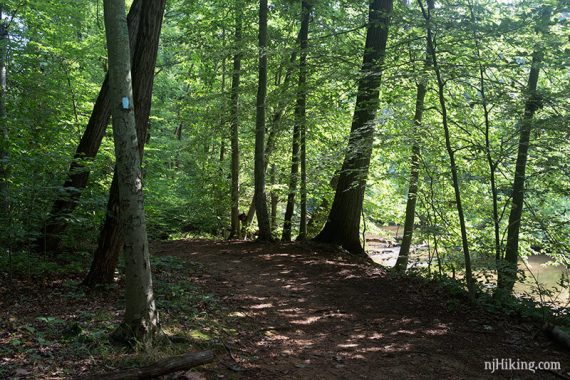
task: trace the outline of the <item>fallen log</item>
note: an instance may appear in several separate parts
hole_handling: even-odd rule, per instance
[[[102,374],[90,375],[78,378],[78,380],[135,380],[152,378],[168,374],[173,372],[184,371],[194,367],[212,362],[214,358],[212,351],[200,351],[186,354],[165,359],[148,366],[137,368],[116,371]]]
[[[568,349],[570,349],[570,335],[558,327],[548,323],[544,325],[543,329],[547,336],[553,340],[557,343],[563,346]]]

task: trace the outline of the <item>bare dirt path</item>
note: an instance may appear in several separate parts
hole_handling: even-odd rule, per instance
[[[450,300],[434,286],[416,281],[394,278],[363,260],[341,252],[309,245],[287,244],[275,245],[238,242],[173,241],[153,243],[153,254],[178,256],[201,264],[205,270],[191,275],[191,280],[217,295],[233,314],[238,336],[224,343],[230,353],[202,371],[208,378],[313,379],[481,379],[494,377],[515,379],[536,378],[570,378],[570,355],[556,348],[531,325],[490,315]],[[545,371],[498,371],[493,375],[483,367],[485,361],[510,358],[515,361],[559,361],[563,369],[557,374]]]

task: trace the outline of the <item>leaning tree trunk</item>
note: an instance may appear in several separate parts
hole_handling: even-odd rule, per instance
[[[421,152],[419,137],[419,131],[421,127],[424,109],[424,102],[427,91],[427,79],[424,75],[417,84],[416,91],[416,101],[415,108],[411,155],[410,175],[403,235],[402,242],[398,257],[394,268],[399,271],[405,271],[407,268],[410,250],[413,237],[415,218],[415,211],[417,200],[419,179]],[[427,46],[424,67],[429,66],[429,49]],[[434,1],[430,0],[427,7],[431,10],[434,8]]]
[[[541,97],[537,90],[539,74],[543,59],[544,49],[540,41],[536,46],[533,54],[532,63],[529,75],[524,114],[522,119],[519,139],[517,160],[515,170],[515,175],[512,190],[512,202],[507,232],[507,238],[504,262],[498,266],[498,275],[497,296],[511,295],[516,279],[516,274],[519,255],[519,236],[524,200],[526,167],[534,114],[541,106]],[[544,35],[548,33],[548,26],[552,11],[549,6],[544,6],[542,10],[541,24],[537,28]]]
[[[376,112],[378,107],[382,68],[384,61],[392,3],[392,0],[373,0],[369,8],[369,20],[363,61],[359,83],[356,104],[348,146],[340,175],[337,189],[328,219],[323,229],[314,239],[318,241],[340,245],[349,251],[355,253],[364,253],[359,236],[360,218],[373,144]]]
[[[154,301],[148,242],[145,222],[141,164],[141,157],[139,152],[140,142],[137,142],[137,134],[131,77],[131,69],[129,40],[124,0],[104,0],[105,23],[108,52],[110,99],[115,147],[117,182],[120,212],[120,224],[123,235],[125,258],[125,272],[126,276],[125,295],[126,306],[124,320],[120,327],[115,331],[114,336],[123,340],[150,343],[158,328],[158,316]]]
[[[87,184],[90,171],[85,165],[85,161],[92,159],[97,155],[111,115],[108,84],[108,77],[106,76],[95,103],[88,123],[69,168],[66,181],[63,185],[64,195],[55,200],[48,217],[44,224],[43,230],[36,244],[36,248],[40,251],[55,254],[61,250],[63,232],[68,228],[68,220],[66,216],[72,213],[78,205],[81,194]],[[130,8],[127,20],[129,31],[129,36],[131,52],[135,52],[135,45],[139,24],[142,0],[135,0]]]
[[[140,23],[133,60],[133,81],[134,99],[137,110],[135,115],[139,154],[142,162],[144,146],[146,141],[149,117],[150,113],[156,60],[165,4],[166,0],[142,0],[142,5]],[[117,262],[123,247],[122,235],[120,231],[119,218],[118,188],[116,184],[115,172],[111,188],[105,221],[101,230],[97,248],[88,274],[84,281],[84,285],[91,286],[106,283],[112,283]]]
[[[232,82],[231,91],[231,113],[230,117],[231,135],[231,229],[229,238],[239,238],[240,232],[239,207],[239,161],[240,157],[239,152],[239,95],[241,63],[242,19],[242,9],[239,2],[236,0],[235,19],[235,44],[234,49]]]
[[[431,9],[429,6],[429,0],[427,11],[421,0],[417,0],[420,6],[426,23],[427,36],[428,54],[431,57],[433,69],[436,74],[439,100],[445,137],[445,144],[449,159],[456,205],[459,221],[465,265],[465,275],[467,286],[470,296],[474,296],[475,288],[472,274],[471,261],[465,219],[461,197],[459,179],[455,155],[455,151],[452,146],[447,111],[447,106],[445,96],[445,83],[442,77],[441,72],[437,58],[433,34],[431,27]]]
[[[254,174],[255,196],[255,204],[257,215],[259,231],[258,240],[263,241],[269,241],[273,240],[271,231],[266,199],[265,184],[265,166],[264,162],[265,144],[265,122],[267,83],[267,25],[268,9],[267,0],[260,0],[259,5],[259,73],[256,109],[255,157]]]

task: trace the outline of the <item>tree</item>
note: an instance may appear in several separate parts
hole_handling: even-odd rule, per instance
[[[265,116],[267,85],[267,25],[268,9],[267,0],[260,0],[259,5],[259,46],[258,87],[256,107],[255,153],[254,177],[255,191],[255,205],[257,213],[259,232],[258,239],[261,241],[272,241],[272,236],[266,198],[265,187]]]
[[[470,13],[471,21],[473,28],[473,39],[475,44],[476,56],[478,61],[479,77],[479,91],[481,95],[481,105],[483,109],[485,132],[485,154],[489,169],[489,178],[492,200],[492,211],[494,235],[495,258],[498,265],[502,255],[501,248],[500,225],[500,220],[498,200],[498,192],[496,182],[496,177],[497,163],[493,158],[491,149],[490,132],[491,127],[490,112],[490,108],[488,103],[485,79],[485,67],[482,61],[480,34],[477,27],[477,18],[475,14],[474,6],[471,0],[469,0],[468,5]]]
[[[142,0],[142,5],[139,30],[135,45],[135,53],[133,57],[133,85],[135,106],[139,106],[135,115],[139,154],[142,160],[145,143],[147,139],[148,122],[151,108],[155,66],[166,0]],[[112,181],[105,220],[100,232],[98,243],[90,269],[84,281],[85,285],[91,286],[104,283],[112,283],[114,279],[114,273],[119,256],[123,247],[123,241],[119,223],[120,214],[119,189],[116,170]]]
[[[105,22],[108,51],[110,98],[116,159],[117,185],[119,191],[120,221],[124,242],[126,285],[125,301],[126,307],[123,323],[115,332],[113,336],[128,340],[133,339],[144,342],[150,342],[158,327],[158,314],[155,307],[144,209],[141,163],[137,135],[131,76],[131,64],[127,20],[124,0],[105,0],[104,5]]]
[[[231,107],[230,111],[231,145],[231,229],[229,239],[239,237],[240,233],[239,208],[239,161],[240,157],[239,146],[239,95],[241,63],[242,17],[243,17],[240,3],[236,0],[235,5],[235,27],[233,67],[231,94]]]
[[[451,139],[445,94],[445,82],[443,79],[437,57],[435,46],[434,37],[431,26],[432,16],[430,7],[424,7],[422,0],[417,0],[422,11],[426,24],[428,53],[432,61],[432,66],[437,79],[438,96],[441,109],[442,123],[444,130],[446,148],[449,159],[450,169],[452,176],[456,207],[459,220],[463,252],[465,264],[465,277],[469,293],[473,297],[475,291],[473,275],[472,274],[471,261],[469,249],[469,245],[461,195],[455,152],[451,142]]]
[[[9,159],[9,135],[6,105],[7,91],[7,54],[10,37],[9,28],[14,16],[10,20],[4,18],[4,7],[0,4],[0,211],[2,214],[0,221],[5,222],[3,219],[8,217],[10,210],[9,185],[9,167],[8,163]],[[0,239],[2,244],[4,239]]]
[[[519,254],[519,237],[522,213],[524,204],[526,168],[534,115],[542,106],[542,100],[538,88],[538,79],[544,55],[544,48],[541,39],[548,33],[552,7],[544,6],[539,9],[541,17],[537,27],[539,41],[534,48],[526,93],[526,98],[523,116],[520,125],[520,131],[514,179],[512,189],[512,200],[507,231],[507,238],[504,262],[498,266],[498,274],[497,295],[511,295],[515,281]]]
[[[308,33],[311,9],[311,4],[307,1],[302,1],[302,9],[301,16],[302,24],[301,28],[300,49],[299,82],[299,86],[297,100],[299,110],[300,138],[300,164],[301,168],[300,189],[300,221],[299,234],[296,240],[305,240],[307,236],[307,153],[306,135],[307,131],[306,104],[307,92],[307,65],[308,43]]]
[[[307,86],[306,82],[307,72],[307,56],[309,24],[310,20],[311,6],[307,1],[301,1],[301,27],[298,39],[300,47],[300,55],[298,85],[296,99],[295,118],[293,134],[292,153],[291,174],[289,186],[289,191],[284,221],[282,241],[291,241],[292,218],[294,210],[295,196],[298,178],[299,162],[301,165],[301,216],[299,237],[303,240],[306,236],[306,140],[305,136],[306,130],[306,102]]]
[[[85,162],[95,158],[100,148],[111,114],[108,84],[108,75],[106,75],[94,105],[88,123],[79,143],[68,171],[67,178],[63,186],[63,196],[59,196],[54,202],[49,215],[43,226],[41,234],[36,244],[36,248],[43,252],[48,252],[54,254],[61,250],[62,240],[62,235],[68,227],[68,217],[78,205],[82,192],[87,185],[90,172],[85,166]],[[144,0],[135,0],[130,9],[127,19],[129,32],[130,50],[134,54],[139,24],[141,7]],[[139,79],[135,77],[135,82]]]
[[[338,244],[349,251],[355,253],[364,253],[359,236],[360,220],[364,195],[372,150],[375,126],[375,119],[379,101],[379,91],[388,35],[389,22],[392,10],[392,0],[373,0],[369,7],[369,17],[363,62],[361,69],[361,76],[358,83],[358,92],[349,141],[333,202],[327,221],[322,231],[315,237],[315,241]]]
[[[6,54],[9,37],[7,25],[3,15],[3,9],[0,8],[0,88],[0,138],[2,139],[0,142],[0,208],[5,215],[7,215],[9,211],[8,186],[8,171],[7,167],[8,155],[7,148],[8,134],[6,108]]]
[[[416,212],[415,212],[418,193],[421,152],[421,147],[419,139],[419,132],[422,124],[425,96],[427,92],[427,78],[423,73],[416,86],[416,97],[414,117],[413,121],[414,125],[413,131],[410,164],[410,173],[406,207],[405,220],[401,246],[395,266],[398,271],[406,271],[409,259],[409,255],[413,236]],[[424,66],[427,68],[430,61],[426,46],[426,57]],[[428,8],[430,11],[434,9],[434,0],[428,1]]]
[[[295,49],[290,55],[288,64],[286,66],[286,72],[285,77],[279,88],[278,104],[277,105],[271,119],[271,124],[265,148],[265,172],[267,170],[270,159],[276,147],[277,140],[282,130],[282,121],[285,111],[290,99],[287,95],[289,88],[297,55],[297,50]],[[250,225],[255,215],[255,196],[251,202],[243,225],[244,229]]]

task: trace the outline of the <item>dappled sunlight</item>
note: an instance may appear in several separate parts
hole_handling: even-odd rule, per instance
[[[478,326],[466,328],[464,324],[470,320],[468,314],[459,317],[447,308],[445,299],[424,297],[427,290],[405,278],[389,278],[382,268],[370,266],[366,261],[338,252],[315,252],[301,248],[294,253],[286,252],[296,245],[262,245],[258,247],[251,243],[232,242],[218,245],[218,250],[209,249],[194,258],[195,248],[178,246],[177,252],[188,252],[192,260],[197,259],[208,268],[208,274],[201,273],[195,280],[223,295],[223,300],[231,307],[227,315],[234,323],[238,332],[232,351],[240,352],[240,364],[252,371],[278,367],[283,378],[337,378],[338,370],[347,378],[353,378],[354,372],[348,368],[357,368],[369,378],[375,378],[378,372],[367,372],[371,367],[377,370],[388,368],[395,373],[400,373],[401,359],[412,360],[414,368],[433,368],[431,358],[443,349],[450,362],[450,372],[468,360],[475,360],[454,349],[458,334],[462,334],[461,345],[473,342],[491,347],[496,343],[497,334],[481,334]],[[249,325],[249,333],[243,330]]]

